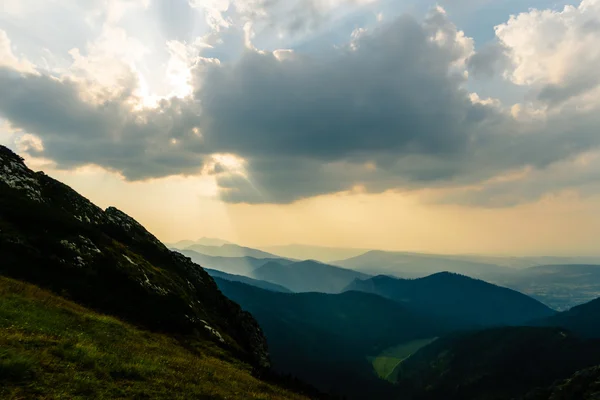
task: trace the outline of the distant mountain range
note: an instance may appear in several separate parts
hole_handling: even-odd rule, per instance
[[[266,281],[254,279],[250,278],[246,276],[229,274],[221,271],[204,268],[206,272],[214,278],[220,278],[218,279],[234,282],[238,282],[242,283],[262,289],[276,292],[287,293],[292,293],[292,291],[280,285],[274,284]]]
[[[308,245],[296,244],[261,247],[262,250],[275,254],[282,257],[303,260],[316,260],[326,263],[330,263],[334,261],[354,257],[369,251],[368,249],[360,249],[348,248],[332,247]]]
[[[212,238],[205,237],[195,240],[184,240],[174,243],[165,244],[169,247],[172,247],[178,249],[184,249],[194,245],[209,246],[221,246],[227,244],[234,244],[230,242],[222,239],[216,238]]]
[[[335,265],[359,271],[372,275],[389,275],[404,278],[419,278],[439,272],[454,272],[473,277],[484,278],[503,276],[512,272],[510,268],[487,263],[456,258],[451,256],[443,256],[412,253],[377,251],[371,251],[349,259],[332,262]]]
[[[205,255],[193,250],[177,250],[182,254],[190,258],[196,263],[204,267],[222,271],[230,274],[245,275],[251,277],[253,271],[269,262],[276,262],[282,265],[286,265],[295,262],[290,260],[279,258],[258,258],[245,256],[241,257],[229,257]]]
[[[370,251],[358,256],[328,264],[322,269],[312,268],[312,278],[300,277],[303,282],[297,284],[295,291],[315,291],[340,292],[339,285],[333,284],[333,288],[323,289],[331,278],[324,271],[335,266],[372,276],[380,274],[408,278],[418,278],[446,271],[453,272],[480,279],[522,292],[559,311],[584,303],[600,296],[600,265],[566,265],[554,264],[523,268],[531,263],[542,261],[557,262],[567,258],[547,257],[512,257],[472,256],[449,256],[396,252]],[[201,265],[217,270],[267,281],[289,287],[289,279],[284,276],[298,270],[294,268],[283,269],[277,268],[272,264],[263,270],[263,275],[254,274],[257,269],[270,262],[274,262],[283,265],[290,265],[298,261],[279,257],[262,251],[230,244],[222,246],[207,246],[195,245],[195,250],[185,249],[180,251]],[[207,254],[253,254],[254,256],[237,257],[206,255]],[[299,246],[300,250],[313,247],[309,246]],[[506,266],[490,264],[495,261]],[[320,280],[318,287],[311,284]]]
[[[278,284],[286,287],[295,292],[307,292],[338,293],[342,292],[348,285],[348,284],[356,279],[364,279],[369,276],[362,273],[309,260],[309,261],[296,262],[284,265],[278,262],[271,261],[252,271],[251,276],[255,278]]]
[[[259,250],[241,246],[234,244],[225,244],[218,246],[214,246],[195,244],[185,248],[184,250],[191,250],[203,254],[211,256],[228,257],[243,257],[266,258],[281,258],[276,255]]]

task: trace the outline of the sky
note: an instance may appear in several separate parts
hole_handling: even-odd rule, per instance
[[[137,219],[164,242],[215,236],[253,247],[292,243],[424,252],[529,255],[600,255],[600,47],[600,0],[565,1],[525,0],[297,0],[0,0],[0,143],[22,154],[30,167],[60,179],[102,207],[115,206]]]

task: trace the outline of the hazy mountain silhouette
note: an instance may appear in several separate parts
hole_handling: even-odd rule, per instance
[[[217,238],[212,238],[204,237],[196,240],[184,240],[171,244],[167,244],[168,247],[173,247],[181,250],[189,247],[193,245],[212,246],[221,246],[227,244],[233,244],[226,240],[221,239]]]
[[[195,244],[181,250],[192,250],[205,255],[225,257],[243,257],[266,258],[281,258],[276,255],[259,250],[234,244],[225,244],[218,246],[210,246],[198,244]]]
[[[370,251],[364,254],[349,259],[333,262],[334,265],[352,269],[372,275],[389,275],[404,278],[417,278],[427,276],[439,272],[447,271],[484,279],[501,277],[514,271],[510,269],[492,264],[460,259],[449,256],[444,256],[413,253],[378,251]]]
[[[286,287],[295,292],[309,292],[338,293],[344,290],[349,283],[356,279],[363,279],[368,278],[368,275],[354,271],[321,263],[316,261],[309,260],[282,265],[280,262],[269,262],[254,270],[250,275],[254,278],[278,284]]]
[[[292,291],[280,285],[268,282],[247,277],[247,276],[229,274],[221,271],[205,268],[204,268],[206,272],[214,278],[221,278],[219,279],[235,282],[239,282],[253,286],[263,289],[277,292],[288,293],[292,293]]]
[[[294,244],[285,245],[261,247],[262,250],[278,255],[282,257],[291,258],[302,260],[317,260],[325,263],[357,256],[369,251],[369,249],[361,249],[349,248],[331,247],[310,245]]]
[[[266,258],[244,257],[234,257],[212,256],[199,253],[193,250],[180,250],[179,252],[191,258],[196,263],[204,267],[232,274],[243,275],[251,277],[254,270],[269,262],[276,262],[283,265],[286,265],[295,262],[290,260],[278,258]]]
[[[457,274],[444,272],[413,280],[400,279],[384,276],[379,276],[364,280],[356,280],[345,289],[350,290],[357,290],[377,294],[396,301],[417,312],[451,321],[457,327],[517,325],[526,323],[533,319],[546,317],[556,314],[553,310],[536,300],[516,291]]]

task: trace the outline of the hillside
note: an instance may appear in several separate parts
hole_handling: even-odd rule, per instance
[[[521,400],[571,400],[575,399],[580,400],[597,400],[600,396],[600,366],[596,366],[578,371],[568,378],[561,381],[556,382],[552,385],[546,388],[537,388],[533,390],[525,396],[518,399]]]
[[[221,278],[219,279],[235,282],[239,282],[243,283],[263,289],[277,292],[288,293],[292,293],[292,291],[280,285],[275,284],[268,282],[250,278],[246,276],[229,274],[221,271],[204,268],[206,272],[214,278]],[[219,282],[220,281],[216,281],[218,286]]]
[[[407,398],[415,400],[435,399],[458,400],[504,400],[513,399],[524,395],[538,387],[548,387],[558,380],[565,379],[578,371],[598,364],[600,359],[600,341],[581,339],[567,331],[557,328],[530,328],[514,327],[459,334],[440,339],[423,348],[399,365],[397,373],[399,378],[400,389],[405,393]]]
[[[184,256],[168,249],[135,220],[115,208],[101,209],[65,185],[41,173],[35,173],[26,167],[22,159],[4,147],[0,148],[0,274],[33,283],[94,309],[153,330],[204,340],[210,340],[260,368],[268,368],[269,362],[266,341],[259,326],[249,313],[244,312],[239,306],[222,295],[212,278],[200,267]]]
[[[307,398],[253,377],[251,366],[238,360],[210,341],[196,341],[190,346],[183,345],[181,341],[167,335],[145,331],[106,315],[99,314],[34,286],[0,276],[0,389],[0,398],[8,400],[30,398],[57,399],[92,398],[105,399],[128,398],[174,399],[197,398],[225,399],[229,398],[260,399],[303,399]]]
[[[427,277],[411,280],[379,276],[364,280],[357,280],[348,286],[346,290],[356,290],[376,294],[398,302],[415,312],[440,318],[450,323],[456,328],[460,328],[524,324],[534,319],[547,317],[553,315],[554,311],[541,303],[521,293],[464,276],[450,273],[438,273]]]
[[[258,320],[264,330],[268,342],[274,368],[278,371],[295,375],[320,389],[354,398],[391,398],[396,392],[392,386],[377,377],[370,359],[391,347],[417,339],[433,338],[442,330],[433,322],[413,314],[394,302],[371,294],[356,292],[337,294],[309,293],[283,294],[259,289],[242,283],[225,281],[215,278],[223,293],[238,303]]]
[[[364,279],[368,277],[366,274],[309,260],[307,261],[297,262],[284,265],[277,262],[270,262],[252,271],[250,276],[254,278],[278,284],[288,288],[295,292],[310,292],[333,293],[340,293],[349,284],[355,279]]]
[[[536,321],[536,325],[561,327],[567,329],[585,337],[594,338],[600,338],[600,297],[590,302],[583,304],[540,321]]]

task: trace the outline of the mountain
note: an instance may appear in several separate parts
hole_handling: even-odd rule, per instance
[[[519,291],[531,296],[558,310],[565,310],[600,297],[600,265],[593,265],[543,265],[519,270],[493,282]]]
[[[40,172],[35,173],[26,167],[22,159],[4,147],[0,148],[0,274],[27,281],[58,293],[89,307],[150,329],[213,340],[257,365],[268,367],[269,363],[265,339],[256,321],[236,304],[223,296],[212,279],[203,269],[181,254],[169,250],[137,221],[113,207],[102,210],[67,186]]]
[[[356,280],[345,289],[356,290],[376,294],[398,302],[418,313],[437,317],[452,323],[456,327],[464,327],[512,325],[518,325],[526,323],[532,320],[552,316],[555,312],[538,301],[516,291],[457,274],[444,272],[413,280],[400,279],[384,276],[379,276],[364,280]]]
[[[262,247],[261,249],[270,253],[272,253],[282,257],[303,260],[316,260],[326,263],[357,256],[369,251],[368,249],[343,248],[296,244],[289,244],[291,245],[286,245]]]
[[[214,278],[219,278],[224,280],[243,283],[259,288],[272,291],[286,293],[293,293],[290,290],[280,285],[275,284],[268,282],[250,278],[246,276],[236,275],[230,274],[215,270],[204,268],[206,272]],[[217,281],[217,284],[221,281]]]
[[[439,339],[418,351],[398,366],[399,391],[403,393],[406,399],[419,400],[431,399],[460,400],[508,400],[523,396],[537,388],[548,387],[558,380],[567,379],[577,371],[597,365],[600,361],[600,341],[583,339],[559,328],[543,328],[509,327],[452,335]],[[581,397],[569,397],[569,399],[578,399]]]
[[[275,283],[286,287],[295,292],[309,292],[338,293],[344,290],[345,287],[355,279],[365,279],[369,277],[362,273],[309,260],[309,261],[296,262],[285,265],[283,265],[278,262],[269,262],[254,270],[251,274],[253,278]]]
[[[600,297],[590,302],[574,307],[570,310],[559,313],[553,316],[540,321],[536,321],[536,325],[561,327],[577,333],[583,337],[600,338]]]
[[[370,251],[364,254],[349,259],[333,262],[334,265],[359,271],[372,275],[389,275],[404,278],[417,278],[427,276],[439,272],[449,271],[469,276],[488,280],[492,278],[502,277],[514,271],[509,268],[491,264],[461,259],[451,256],[430,255],[426,254],[397,252],[375,251]]]
[[[314,385],[320,389],[353,398],[391,398],[396,393],[394,387],[375,375],[369,356],[376,356],[391,347],[417,339],[432,338],[443,332],[436,323],[412,313],[397,303],[372,294],[356,292],[337,294],[311,293],[298,293],[290,294],[267,291],[241,283],[228,281],[215,278],[222,292],[252,314],[258,320],[266,335],[274,368],[281,373],[290,373]]]
[[[202,266],[227,273],[239,275],[252,276],[252,272],[256,269],[271,261],[284,265],[294,262],[286,259],[276,258],[235,257],[210,256],[191,250],[179,250],[179,252],[192,259],[192,261]]]
[[[168,335],[149,331],[87,308],[35,286],[0,276],[0,382],[0,398],[5,399],[173,399],[242,398],[251,393],[256,398],[286,400],[316,398],[317,393],[306,390],[306,397],[284,389],[279,384],[258,379],[250,366],[232,357],[212,341],[195,341],[192,346]]]
[[[184,249],[189,247],[193,245],[212,246],[221,246],[227,244],[232,244],[232,243],[222,239],[214,238],[210,238],[204,237],[194,241],[192,240],[184,240],[174,243],[168,245],[168,247],[172,247],[178,249]]]
[[[194,244],[182,250],[191,250],[208,256],[231,257],[242,257],[265,258],[272,258],[276,259],[281,257],[256,249],[241,246],[234,244],[225,244],[218,246],[210,246],[198,244]]]

